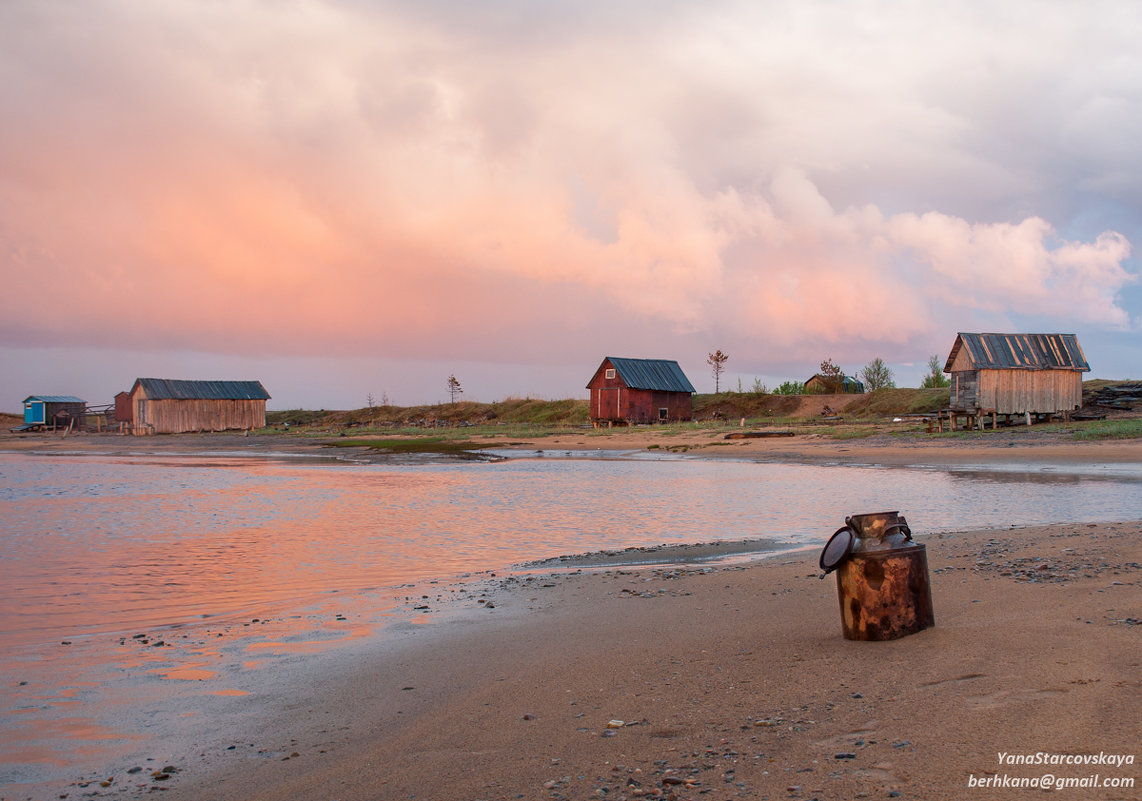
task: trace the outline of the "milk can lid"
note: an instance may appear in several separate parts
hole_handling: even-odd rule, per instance
[[[849,557],[854,545],[854,535],[851,528],[844,526],[836,531],[827,542],[822,551],[819,560],[819,566],[826,573],[832,572]]]

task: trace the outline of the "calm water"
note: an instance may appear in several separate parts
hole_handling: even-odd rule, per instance
[[[1139,466],[1011,467],[948,470],[813,466],[679,458],[520,459],[503,462],[402,465],[284,462],[264,458],[48,457],[0,455],[0,604],[0,647],[188,621],[208,615],[259,610],[262,605],[309,601],[332,592],[357,592],[508,565],[545,556],[644,545],[769,537],[800,545],[822,542],[850,513],[900,509],[919,532],[1071,521],[1142,519],[1142,471]]]
[[[554,555],[645,545],[770,538],[801,546],[820,544],[852,513],[899,509],[918,533],[1056,522],[1142,520],[1142,466],[1099,465],[920,469],[815,466],[685,458],[650,458],[644,453],[617,458],[523,458],[510,461],[377,465],[248,457],[133,457],[0,454],[0,683],[21,689],[3,697],[0,728],[0,781],[36,782],[46,772],[70,771],[83,746],[124,748],[137,740],[136,722],[109,714],[119,697],[147,697],[159,710],[178,681],[205,681],[215,695],[243,695],[241,673],[227,664],[257,671],[271,653],[288,653],[325,639],[361,637],[396,616],[399,596],[410,585]],[[134,647],[137,632],[185,640],[179,650]],[[338,612],[352,603],[374,609],[366,625],[343,620]]]

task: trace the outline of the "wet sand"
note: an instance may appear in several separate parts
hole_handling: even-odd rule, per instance
[[[1142,706],[1142,522],[1084,524],[926,536],[937,626],[892,642],[853,642],[842,639],[835,582],[817,579],[816,551],[785,553],[745,564],[639,565],[635,553],[620,566],[590,568],[614,556],[604,555],[495,580],[481,597],[428,625],[410,626],[381,642],[280,669],[248,698],[246,722],[174,760],[177,771],[161,778],[109,765],[110,787],[71,788],[71,792],[140,797],[162,787],[170,799],[456,799],[760,799],[1029,797],[1024,790],[971,789],[969,782],[990,777],[1023,779],[1048,773],[1067,778],[1134,779],[1134,788],[1077,790],[1089,798],[1142,799],[1138,711]],[[1140,442],[1078,444],[997,436],[992,442],[891,443],[794,438],[717,444],[722,432],[647,439],[627,432],[610,436],[570,435],[514,444],[520,449],[641,449],[653,445],[746,458],[892,464],[948,464],[1005,462],[1139,462]],[[204,434],[199,440],[111,438],[129,449],[215,450],[272,449],[308,457],[323,452],[319,441]],[[1002,765],[1000,754],[1131,755],[1127,766]],[[100,437],[74,437],[65,444],[41,443],[37,449],[105,449]]]
[[[1142,779],[1139,767],[1003,766],[997,753],[1138,754],[1142,692],[1142,525],[1131,523],[976,532],[926,538],[937,627],[891,642],[852,642],[841,638],[835,582],[817,580],[816,553],[787,554],[747,565],[617,569],[506,579],[487,595],[494,607],[412,632],[398,645],[315,676],[293,676],[252,701],[260,708],[257,733],[231,734],[182,764],[166,797],[270,800],[302,798],[372,799],[659,798],[965,798],[971,777],[1090,776]],[[1139,789],[1097,790],[1085,798],[1139,798]]]

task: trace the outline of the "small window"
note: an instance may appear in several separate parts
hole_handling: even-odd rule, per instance
[[[616,370],[612,368],[605,370],[605,378],[609,380],[616,378]]]
[[[668,419],[668,407],[660,407],[658,410],[658,418],[660,422],[666,422]]]

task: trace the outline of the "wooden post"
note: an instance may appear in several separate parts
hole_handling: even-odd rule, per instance
[[[1031,414],[1028,410],[1025,414],[1025,422],[1028,427],[1032,425]]]

